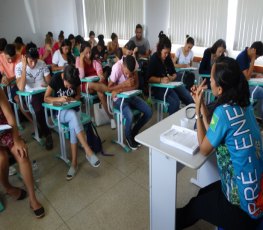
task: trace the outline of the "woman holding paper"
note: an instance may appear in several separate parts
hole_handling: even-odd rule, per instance
[[[29,199],[29,204],[34,213],[37,218],[41,218],[45,215],[45,211],[43,207],[36,197],[34,190],[34,185],[32,173],[32,168],[30,160],[28,154],[28,150],[26,145],[22,138],[19,135],[17,125],[15,119],[8,101],[5,94],[1,88],[0,90],[0,124],[2,125],[7,124],[11,126],[11,129],[5,130],[1,130],[0,135],[0,181],[4,188],[7,194],[17,200],[22,200],[26,198],[28,191]],[[19,166],[21,175],[27,189],[27,192],[23,189],[12,186],[9,182],[8,177],[9,159],[8,154],[10,153],[13,155],[17,162]]]
[[[262,144],[260,131],[253,113],[253,109],[250,104],[248,83],[240,70],[236,61],[231,58],[224,57],[217,60],[212,67],[211,76],[211,86],[212,92],[216,98],[211,121],[209,122],[207,110],[203,99],[203,90],[205,85],[205,81],[198,87],[192,87],[192,94],[196,104],[197,131],[200,148],[200,152],[205,155],[211,153],[213,149],[217,149],[217,162],[221,180],[211,184],[206,187],[201,189],[196,197],[192,198],[185,207],[177,209],[177,225],[176,229],[182,229],[192,225],[200,219],[205,220],[224,229],[255,229],[263,215],[263,175]],[[207,123],[211,123],[210,124],[207,131],[205,127]]]

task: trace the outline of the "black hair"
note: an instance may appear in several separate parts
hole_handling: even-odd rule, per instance
[[[141,24],[137,24],[136,27],[136,29],[143,29]]]
[[[5,46],[4,53],[6,54],[10,56],[10,57],[14,57],[16,54],[16,48],[14,44],[8,44]]]
[[[26,47],[26,56],[33,59],[38,59],[39,57],[38,49],[37,48],[36,44],[35,44],[32,42],[31,42],[27,44]]]
[[[195,43],[193,38],[191,36],[187,35],[186,36],[186,44],[192,44],[194,46]]]
[[[168,48],[166,49],[171,49],[171,45],[172,47],[170,39],[162,32],[164,31],[160,31],[159,36],[158,34],[159,40],[159,41],[157,45],[157,53],[159,57],[161,54],[162,49]]]
[[[75,36],[73,34],[69,34],[68,39],[69,40],[75,39]]]
[[[4,38],[0,38],[0,52],[3,52],[7,44],[7,40]]]
[[[77,35],[75,38],[75,43],[77,44],[81,44],[84,40],[82,36],[81,35]]]
[[[19,36],[15,38],[14,42],[15,44],[19,44],[24,45],[23,40],[20,36]]]
[[[116,55],[119,60],[123,57],[123,55],[122,48],[118,48],[116,51]]]
[[[59,41],[62,42],[64,39],[64,31],[61,30],[58,36]]]
[[[130,72],[133,72],[135,70],[136,62],[135,58],[131,55],[127,55],[126,57],[123,57],[123,65],[127,67]]]
[[[105,36],[101,34],[99,35],[98,36],[98,45],[102,46],[103,48],[105,46],[104,37]]]
[[[89,47],[91,50],[91,46],[89,42],[85,41],[84,41],[81,43],[80,52],[83,52],[86,47]]]
[[[73,65],[70,64],[68,65],[64,68],[63,74],[64,72],[64,77],[63,77],[65,81],[69,82],[72,86],[73,88],[77,88],[81,83],[79,76],[79,70]]]
[[[89,34],[89,38],[91,36],[95,36],[95,35],[94,31],[90,31]]]
[[[250,103],[249,97],[250,97],[248,82],[240,69],[239,65],[235,59],[228,57],[220,57],[214,64],[215,69],[214,78],[216,86],[221,86],[223,91],[216,101],[216,106],[224,104],[234,105],[236,104],[242,107],[247,107]]]
[[[71,43],[68,39],[64,39],[66,40],[63,40],[61,44],[60,49],[61,55],[63,53],[62,48],[64,46],[69,46],[69,53],[71,49]]]
[[[112,33],[111,36],[111,40],[115,40],[113,39],[117,38],[117,34],[116,33]]]
[[[49,31],[49,32],[45,35],[50,37],[53,38],[53,33]]]
[[[219,47],[224,47],[222,48],[226,49],[226,42],[222,39],[217,40],[212,46],[211,49],[211,53],[214,54],[215,54],[217,50]]]
[[[252,48],[256,49],[256,55],[258,56],[262,56],[263,54],[263,43],[260,41],[256,41],[255,43],[254,41],[250,48]]]
[[[129,50],[134,50],[136,47],[136,45],[134,41],[131,40],[127,42],[125,46],[125,48],[127,48]]]

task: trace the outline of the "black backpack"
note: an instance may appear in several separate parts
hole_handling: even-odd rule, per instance
[[[87,142],[90,147],[94,153],[100,153],[105,156],[112,156],[115,154],[108,154],[104,152],[101,139],[98,133],[96,128],[92,122],[92,120],[85,125],[86,134],[87,138]]]

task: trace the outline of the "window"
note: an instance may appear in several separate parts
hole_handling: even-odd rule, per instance
[[[186,0],[170,0],[170,30],[172,43],[180,44],[184,44],[185,38],[187,34],[193,37],[197,46],[211,46],[214,42],[220,38],[226,39],[227,23],[227,18],[228,0]]]
[[[251,45],[254,41],[262,40],[263,34],[263,19],[262,15],[263,5],[263,1],[261,0],[249,0],[251,1],[243,0],[238,0],[237,11],[237,17],[235,35],[234,46],[234,50],[242,50],[246,47]]]
[[[93,30],[96,35],[103,34],[105,38],[110,38],[112,32],[116,33],[120,39],[128,39],[134,35],[135,27],[138,23],[143,24],[143,5],[144,5],[142,0],[85,0],[85,7],[87,28],[87,32]]]

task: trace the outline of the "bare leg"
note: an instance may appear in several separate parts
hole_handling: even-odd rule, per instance
[[[93,152],[89,146],[86,140],[86,136],[84,132],[84,130],[83,130],[77,134],[77,137],[79,141],[84,149],[87,156],[89,156],[93,155]]]
[[[113,119],[113,117],[108,110],[107,102],[105,94],[100,92],[97,92],[99,98],[101,103],[102,103],[102,105],[105,111],[110,119]]]
[[[71,164],[75,169],[77,166],[77,146],[78,148],[77,144],[72,144],[71,142],[70,146],[71,144],[71,150],[72,160],[71,158],[72,162]]]
[[[6,190],[7,193],[14,197],[19,197],[19,189],[12,186],[9,182],[8,177],[9,163],[7,151],[3,149],[0,149],[0,180],[2,184]]]

